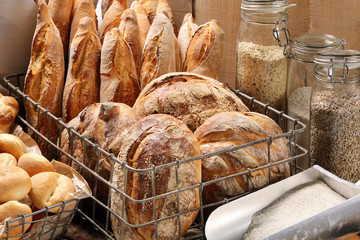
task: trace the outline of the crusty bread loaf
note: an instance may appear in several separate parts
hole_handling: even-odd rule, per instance
[[[94,20],[93,21],[93,27],[95,32],[97,32],[98,26],[97,28],[98,24],[95,9],[92,1],[90,0],[74,0],[74,5],[72,15],[72,19],[70,31],[69,46],[69,52],[71,51],[70,49],[72,41],[78,29],[79,25],[81,19],[85,17],[89,17]]]
[[[195,74],[189,73],[172,73],[163,76],[150,83],[140,94],[133,107],[136,113],[141,116],[159,113],[170,114],[185,122],[190,129],[194,131],[199,126],[209,117],[219,112],[228,111],[250,111],[235,94],[222,83],[216,80]]]
[[[57,117],[61,116],[61,99],[63,90],[65,70],[64,61],[64,56],[63,51],[58,51],[63,48],[59,31],[52,20],[46,4],[43,0],[38,0],[39,11],[37,23],[32,44],[31,57],[25,80],[24,93],[30,96],[30,98],[39,103],[43,108],[48,109],[50,113]],[[27,120],[31,126],[37,130],[51,141],[56,144],[58,133],[58,129],[55,121],[46,117],[45,114],[41,114],[38,120],[38,111],[33,104],[24,103],[27,111]],[[40,137],[38,142],[41,152],[52,158],[56,154],[52,148],[47,153],[48,143]]]
[[[12,155],[8,153],[0,153],[0,167],[5,166],[10,166],[8,165],[16,166],[17,164],[17,159]]]
[[[21,155],[27,153],[27,149],[25,144],[23,143],[21,139],[20,140],[17,136],[10,134],[9,134],[4,133],[0,134],[0,153],[8,153],[12,155],[17,159],[19,159]]]
[[[0,92],[0,133],[8,133],[11,125],[12,125],[19,111],[19,105],[18,103],[13,97],[9,96],[3,96]]]
[[[87,106],[93,103],[99,102],[100,74],[100,61],[101,45],[97,33],[94,31],[92,18],[85,17],[80,21],[78,30],[71,44],[70,57],[67,77],[64,89],[62,109],[62,118],[64,122],[68,122],[75,117]]]
[[[212,20],[200,26],[193,35],[188,46],[185,59],[183,66],[183,71],[196,73],[214,78],[216,78],[219,70],[222,59],[223,54],[224,42],[224,33],[216,20]]]
[[[147,15],[148,19],[150,23],[151,25],[153,21],[157,12],[157,8],[158,2],[160,0],[139,0],[139,2],[143,7]]]
[[[173,28],[169,19],[163,14],[159,12],[156,16],[152,24],[148,33],[142,57],[142,65],[140,77],[140,81],[141,89],[144,89],[145,86],[153,80],[167,73],[174,72],[178,71],[180,67],[180,57],[177,39],[174,33]]]
[[[143,7],[139,2],[140,1],[133,1],[130,8],[134,10],[136,13],[136,15],[138,23],[140,35],[140,46],[141,52],[142,52],[144,48],[147,35],[150,28],[150,23],[147,17],[147,15]]]
[[[137,119],[131,108],[125,104],[119,103],[99,103],[91,105],[86,108],[75,118],[68,123],[69,126],[74,128],[74,130],[91,141],[107,151],[109,151],[108,147],[126,127],[131,126]],[[62,140],[60,146],[64,151],[70,154],[71,152],[71,145],[73,145],[73,152],[72,156],[81,162],[83,162],[86,166],[95,171],[97,164],[99,164],[97,173],[105,179],[109,181],[111,166],[110,161],[101,155],[97,160],[97,151],[86,144],[86,152],[84,153],[84,147],[81,142],[76,136],[71,144],[70,137],[66,128],[62,133]],[[98,181],[99,186],[97,191],[99,199],[106,201],[107,197],[107,186]],[[85,179],[86,179],[91,187],[94,187],[96,178],[87,171],[83,171]],[[76,171],[81,171],[81,167],[73,161],[72,166]],[[61,161],[69,164],[70,162],[66,156],[62,155]],[[84,154],[86,158],[84,163]]]
[[[41,172],[53,172],[55,171],[53,165],[49,162],[50,161],[41,155],[36,153],[26,153],[21,156],[18,161],[18,167],[22,168],[23,169],[28,173],[30,177]]]
[[[32,186],[29,196],[33,202],[34,206],[39,209],[42,209],[46,207],[50,207],[60,203],[73,199],[75,190],[71,179],[64,175],[54,172],[41,172],[31,177],[31,182]],[[60,205],[59,207],[49,209],[49,212],[56,213],[60,209]]]
[[[175,36],[178,36],[178,28],[174,20],[174,19],[173,15],[172,10],[167,0],[158,0],[158,3],[156,11],[157,15],[158,13],[162,13],[168,17],[172,24],[174,30]]]
[[[252,112],[241,113],[239,112],[223,112],[215,115],[209,118],[194,132],[201,145],[201,154],[207,154],[244,144],[264,139],[270,136],[282,134],[282,130],[273,120],[266,116],[258,113]],[[268,142],[255,145],[207,158],[202,160],[202,181],[206,182],[250,169],[268,164]],[[205,187],[203,193],[203,201],[204,205],[223,200],[225,198],[236,196],[249,190],[263,187],[269,183],[269,168],[251,173],[249,184],[247,181],[247,174],[240,176],[223,180]],[[284,138],[273,140],[270,146],[270,152],[271,162],[276,162],[290,157],[289,152],[288,140]],[[288,162],[271,167],[271,183],[284,179],[290,175]]]
[[[116,27],[116,28],[119,27],[122,13],[126,10],[126,0],[114,0],[113,2],[105,14],[99,30],[99,36],[101,43],[103,43],[105,35],[107,32]]]
[[[31,208],[28,205],[20,203],[16,201],[9,201],[0,205],[0,223],[4,223],[5,219],[7,222],[20,217],[23,215],[25,216],[31,214],[32,212]],[[20,237],[14,237],[16,236],[20,236],[27,231],[27,230],[30,226],[30,222],[32,221],[32,216],[26,216],[28,217],[24,218],[25,224],[23,224],[22,219],[14,222],[10,222],[8,230],[7,228],[3,229],[6,231],[9,230],[9,232],[1,234],[0,235],[0,239],[7,239],[7,238],[16,240],[22,238]]]
[[[71,20],[72,16],[71,16],[74,3],[74,0],[49,0],[48,5],[50,15],[59,31],[63,46],[64,53],[65,59],[67,59],[68,47],[69,36],[70,30]]]
[[[161,169],[155,171],[155,189],[152,188],[152,172],[141,172],[129,171],[118,163],[115,164],[112,182],[119,190],[123,191],[134,200],[142,200],[153,197],[153,191],[156,196],[173,191],[182,189],[199,184],[201,177],[201,164],[199,160],[186,163],[181,163],[182,161],[199,155],[199,145],[192,132],[184,123],[169,115],[159,114],[146,117],[136,122],[134,126],[125,130],[119,138],[121,143],[120,152],[118,156],[119,160],[127,163],[129,167],[137,169],[145,169],[174,162],[179,160],[181,164]],[[179,239],[179,226],[181,226],[181,236],[186,232],[195,219],[198,211],[194,211],[180,216],[180,224],[177,216],[157,223],[157,228],[152,224],[143,227],[129,228],[113,215],[111,217],[115,238],[120,240],[120,232],[123,227],[123,239],[155,239],[155,235],[159,239]],[[139,225],[154,221],[154,211],[153,200],[142,203],[135,203],[129,200],[125,200],[120,193],[112,190],[111,209],[124,218],[130,224]],[[195,188],[181,192],[171,194],[156,200],[156,219],[168,217],[178,213],[184,213],[200,206],[199,189]],[[123,204],[125,204],[125,212],[122,216]],[[127,170],[127,179],[124,175]]]
[[[184,17],[183,22],[180,28],[178,36],[179,47],[180,51],[181,59],[181,63],[184,64],[185,59],[188,46],[193,34],[194,34],[198,27],[191,13],[187,13]]]
[[[31,183],[30,178],[26,171],[18,167],[9,165],[11,166],[2,166],[0,169],[0,203],[2,203],[13,200],[17,201],[22,199],[26,197],[32,187]]]
[[[102,0],[101,3],[102,18],[103,18],[106,12],[113,2],[113,0]]]
[[[101,81],[100,86],[100,102],[119,102],[124,103],[132,107],[138,96],[140,91],[140,87],[136,73],[136,68],[131,49],[129,45],[120,34],[119,28],[115,28],[106,34],[101,53],[100,77]]]
[[[134,10],[130,9],[126,9],[121,16],[121,19],[119,27],[121,35],[131,48],[132,54],[136,68],[137,80],[140,76],[141,62],[142,49],[140,43],[140,32],[138,23],[136,13]]]

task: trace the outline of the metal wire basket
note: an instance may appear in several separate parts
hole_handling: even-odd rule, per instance
[[[82,163],[85,162],[86,154],[84,154],[84,159],[76,159],[73,155],[74,150],[72,146],[70,153],[64,151],[59,147],[62,140],[59,135],[58,142],[52,142],[45,136],[29,125],[24,118],[20,117],[20,123],[24,128],[32,131],[40,138],[47,142],[49,148],[56,149],[59,158],[64,155],[68,158],[70,163],[76,163],[80,168],[80,173],[83,174],[91,175],[95,182],[92,189],[93,195],[89,198],[81,201],[77,211],[82,218],[90,222],[103,234],[105,239],[115,239],[113,230],[111,226],[111,218],[115,218],[121,223],[120,236],[122,236],[124,227],[131,228],[139,228],[151,225],[155,227],[162,221],[172,218],[179,218],[183,215],[197,210],[198,216],[186,235],[178,238],[183,239],[205,239],[204,228],[206,220],[206,216],[204,213],[207,209],[214,208],[250,193],[251,191],[226,199],[213,203],[205,205],[202,202],[202,194],[204,187],[225,180],[241,176],[246,176],[249,185],[249,177],[254,172],[264,169],[269,169],[274,166],[286,163],[290,163],[290,176],[302,170],[297,163],[297,159],[307,156],[307,151],[303,148],[296,144],[298,136],[305,131],[306,127],[304,124],[280,111],[260,102],[254,98],[246,95],[237,90],[233,90],[236,95],[252,110],[254,107],[263,109],[263,114],[268,115],[276,115],[278,119],[275,119],[280,126],[287,126],[283,134],[269,137],[264,139],[212,153],[189,159],[152,167],[147,169],[134,169],[130,167],[125,163],[120,161],[112,154],[110,154],[78,133],[72,128],[68,126],[59,118],[54,116],[23,93],[21,86],[23,86],[23,74],[13,74],[4,78],[2,84],[9,92],[14,97],[18,99],[19,103],[24,103],[24,105],[32,105],[48,119],[48,122],[55,121],[60,134],[63,130],[67,131],[70,137],[70,143],[76,141],[80,141],[83,148],[92,148],[98,161],[106,157],[111,164],[113,170],[115,164],[119,164],[129,172],[144,174],[150,174],[154,180],[157,170],[168,168],[174,168],[176,171],[181,165],[213,156],[259,144],[268,143],[268,152],[272,143],[275,139],[286,138],[288,142],[290,157],[286,159],[276,162],[272,162],[268,153],[268,164],[254,169],[248,169],[245,171],[213,180],[204,182],[185,188],[146,198],[147,199],[133,199],[125,191],[115,187],[109,179],[106,179],[99,174],[98,167],[91,169]],[[154,212],[155,218],[151,221],[138,225],[134,225],[128,222],[124,217],[124,207],[120,215],[113,211],[111,207],[111,196],[110,192],[115,192],[121,195],[122,199],[137,204],[151,202],[155,204],[158,199],[173,195],[179,196],[182,192],[191,190],[198,189],[200,196],[200,207],[183,212],[178,208],[177,213],[161,218],[157,218],[155,207]],[[106,200],[101,199],[97,183],[101,183],[109,194]],[[271,184],[271,179],[269,173],[269,184]],[[179,226],[178,228],[180,237],[181,230]],[[151,188],[155,189],[154,184]],[[111,177],[114,171],[111,171]]]

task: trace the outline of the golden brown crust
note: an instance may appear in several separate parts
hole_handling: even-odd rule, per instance
[[[107,32],[116,27],[116,28],[119,27],[122,13],[126,10],[126,2],[125,4],[123,0],[114,0],[113,2],[105,14],[99,30],[99,36],[101,43],[103,43],[105,35]]]
[[[162,114],[147,116],[134,124],[134,127],[126,129],[119,138],[120,145],[119,160],[127,163],[129,167],[137,169],[145,169],[165,164],[183,160],[198,156],[199,152],[199,145],[193,134],[184,123],[171,116]],[[194,161],[182,164],[175,171],[175,166],[156,171],[155,174],[155,190],[156,195],[167,193],[176,190],[176,171],[178,174],[178,185],[180,189],[196,185],[200,182],[201,177],[200,161]],[[120,194],[112,192],[111,207],[117,213],[121,215],[122,205],[125,204],[126,211],[124,218],[131,224],[140,225],[154,220],[154,210],[152,201],[144,203],[134,203],[130,201],[124,201]],[[145,199],[153,196],[152,182],[151,172],[143,173],[136,173],[128,170],[126,186],[126,192],[132,199],[139,200]],[[181,225],[181,235],[185,234],[188,229],[195,219],[197,211],[186,214],[180,216],[181,224],[178,223],[177,217],[162,221],[157,225],[157,235],[159,239],[179,239],[179,231],[178,226]],[[157,199],[156,214],[158,219],[170,216],[177,213],[177,194],[171,194],[163,198]],[[179,207],[181,213],[196,208],[200,206],[199,195],[198,189],[196,188],[178,194],[180,204]],[[154,225],[148,225],[148,226],[131,229],[124,226],[124,230],[123,235],[125,239],[153,239],[155,235]],[[116,163],[114,170],[113,184],[124,192],[124,169],[121,165]],[[114,231],[115,237],[119,239],[120,229],[121,229],[119,220],[112,215],[112,224]]]
[[[195,22],[195,21],[191,13],[187,13],[184,17],[182,25],[180,28],[178,36],[179,47],[180,51],[181,59],[181,63],[184,64],[185,59],[188,46],[192,37],[196,30],[197,30],[198,26]]]
[[[219,70],[223,54],[224,40],[224,33],[216,20],[212,20],[200,26],[193,35],[188,46],[185,59],[183,66],[183,71],[196,73],[202,75],[214,78],[216,78]]]
[[[140,84],[142,90],[149,83],[158,77],[171,72],[176,72],[178,69],[180,61],[178,56],[179,51],[176,37],[169,19],[163,14],[159,12],[156,16],[153,23],[150,28],[146,41],[142,57],[142,65],[140,77]]]
[[[253,112],[239,113],[241,112],[223,112],[215,115],[209,118],[194,132],[201,145],[201,153],[206,154],[265,139],[270,136],[280,135],[282,131],[276,123],[265,115]],[[202,179],[204,183],[218,178],[228,176],[243,171],[268,164],[268,144],[265,142],[255,145],[207,158],[202,160]],[[248,184],[247,179],[247,175],[240,176],[217,182],[204,188],[203,197],[204,204],[208,204],[241,194],[247,191],[263,187],[269,183],[269,176],[268,169],[264,169],[252,173]],[[276,162],[290,157],[287,138],[273,139],[270,149],[271,162]],[[271,167],[271,182],[273,183],[290,176],[289,164],[286,163]]]
[[[30,177],[41,172],[53,172],[55,171],[53,165],[49,162],[50,161],[41,155],[36,153],[26,153],[21,156],[18,161],[18,167],[22,168],[23,169],[28,173]]]
[[[174,19],[173,15],[172,10],[167,0],[159,0],[158,3],[156,11],[157,15],[158,13],[162,13],[168,17],[171,22],[172,25],[174,30],[175,36],[178,36],[178,31],[179,31],[177,26],[174,20]]]
[[[205,119],[219,112],[226,111],[250,111],[235,94],[222,83],[213,79],[190,73],[170,73],[159,78],[150,83],[140,94],[133,107],[137,114],[142,116],[159,113],[170,114],[185,122],[188,126],[193,131],[204,122]]]
[[[99,101],[100,76],[99,72],[100,62],[101,44],[97,34],[93,30],[92,24],[92,19],[88,17],[84,17],[80,22],[78,30],[71,45],[69,65],[68,70],[67,77],[64,89],[62,111],[62,117],[64,122],[67,122],[76,117],[86,106]]]
[[[49,14],[47,6],[42,0],[38,1],[39,10],[38,19],[32,44],[31,57],[30,62],[25,79],[24,93],[30,96],[30,98],[39,103],[43,108],[48,109],[50,113],[57,117],[61,117],[61,101],[64,83],[65,68],[64,63],[64,56],[63,51],[58,51],[63,48],[59,31],[52,20]],[[56,122],[50,119],[49,122],[45,114],[41,114],[38,120],[38,111],[34,105],[25,103],[27,113],[27,122],[51,141],[56,144],[58,133]],[[39,146],[43,154],[48,153],[50,157],[54,156],[55,152],[47,152],[47,148],[48,144],[41,138],[39,138]]]
[[[140,1],[133,1],[130,8],[134,10],[136,13],[140,34],[140,48],[141,52],[142,52],[144,48],[145,42],[148,32],[150,28],[150,23],[148,19],[145,11],[143,7],[139,2]]]
[[[139,2],[143,7],[147,15],[148,19],[150,23],[151,25],[153,21],[157,12],[157,7],[159,0],[139,0]]]
[[[17,164],[17,159],[12,155],[8,153],[0,153],[0,167],[5,166],[10,166],[8,165],[16,166]]]
[[[103,18],[106,12],[109,8],[113,2],[113,0],[102,0],[101,3],[102,18]]]
[[[136,74],[136,66],[133,58],[131,49],[130,47],[121,35],[118,28],[115,28],[106,34],[101,53],[101,57],[100,76],[101,80],[100,93],[100,102],[119,102],[124,103],[132,107],[140,91],[140,87],[138,82],[138,78]]]
[[[13,200],[17,201],[22,199],[26,197],[32,187],[31,183],[30,178],[26,171],[18,167],[14,166],[2,166],[0,169],[0,203],[2,203]]]
[[[8,153],[12,155],[17,159],[19,159],[23,154],[27,153],[27,149],[25,145],[22,141],[21,139],[14,135],[10,134],[3,133],[1,134],[0,135],[0,153]]]
[[[8,133],[11,125],[12,125],[19,111],[19,105],[17,101],[12,97],[8,96],[4,96],[0,93],[0,133]]]

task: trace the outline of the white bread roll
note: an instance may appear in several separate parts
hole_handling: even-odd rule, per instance
[[[18,167],[14,166],[4,166],[0,168],[0,203],[1,203],[13,200],[17,201],[22,199],[26,197],[29,192],[31,188],[31,182],[30,177],[26,171]]]
[[[35,153],[26,153],[21,156],[18,161],[18,167],[22,168],[23,169],[28,173],[30,177],[41,172],[55,172],[54,168],[50,162],[46,158],[39,154]]]
[[[0,134],[0,153],[9,153],[15,157],[16,159],[20,159],[19,158],[22,154],[27,153],[27,149],[25,145],[22,141],[22,140],[15,136],[15,135],[3,133],[4,134]]]
[[[12,155],[8,153],[0,153],[0,167],[5,166],[10,166],[8,165],[16,166],[17,162],[16,158]]]

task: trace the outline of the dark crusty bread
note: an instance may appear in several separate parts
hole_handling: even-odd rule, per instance
[[[217,113],[225,111],[249,111],[242,101],[224,84],[216,80],[196,74],[188,73],[172,73],[163,76],[150,83],[140,94],[133,107],[137,114],[142,116],[159,113],[170,114],[185,122],[190,129],[194,131],[198,127],[209,117]]]
[[[24,93],[30,96],[30,98],[39,103],[44,108],[57,117],[61,117],[61,101],[63,89],[65,72],[64,59],[63,47],[59,31],[52,20],[46,4],[43,0],[38,1],[39,12],[35,31],[32,44],[31,57],[25,80]],[[27,113],[27,122],[32,126],[51,141],[56,144],[58,135],[58,131],[55,120],[50,119],[49,122],[45,114],[41,114],[38,120],[38,110],[34,105],[25,103]],[[46,154],[48,143],[40,137],[38,143],[43,154]],[[55,152],[48,152],[48,159],[54,157]]]
[[[68,122],[75,117],[87,106],[93,103],[99,102],[100,74],[100,62],[101,44],[93,26],[93,21],[90,17],[85,17],[80,21],[78,30],[70,46],[69,63],[67,77],[64,89],[62,109],[62,118],[64,122]]]
[[[129,167],[139,170],[180,161],[178,167],[175,163],[172,167],[163,168],[155,171],[155,189],[152,188],[152,172],[142,172],[129,171],[118,163],[115,164],[112,182],[119,190],[123,191],[134,200],[143,200],[154,196],[153,191],[156,196],[174,191],[197,185],[201,179],[201,165],[200,160],[185,163],[181,161],[199,155],[199,145],[192,132],[184,123],[169,115],[159,114],[145,117],[123,132],[119,138],[120,151],[118,157],[120,161],[127,163]],[[200,206],[199,189],[195,188],[181,192],[167,195],[156,200],[156,206],[153,205],[153,200],[142,203],[135,203],[129,200],[125,200],[121,194],[112,190],[111,208],[121,217],[124,203],[125,205],[124,219],[129,223],[136,225],[144,224],[154,220],[154,207],[156,208],[156,219],[168,217],[178,213],[184,213]],[[125,224],[121,225],[121,221],[113,215],[111,217],[115,238],[120,240],[120,232],[123,225],[123,239],[155,239],[155,235],[160,239],[180,239],[179,232],[179,226],[181,226],[180,235],[184,235],[194,221],[198,211],[194,211],[180,215],[180,224],[177,216],[158,222],[156,229],[153,223],[144,227],[130,228]],[[125,179],[125,171],[127,171],[127,176]]]
[[[132,107],[140,91],[140,87],[136,73],[136,68],[131,49],[129,45],[120,34],[120,30],[118,28],[114,28],[104,36],[105,37],[101,53],[100,80],[101,80],[100,87],[100,102],[119,102],[124,103]]]

